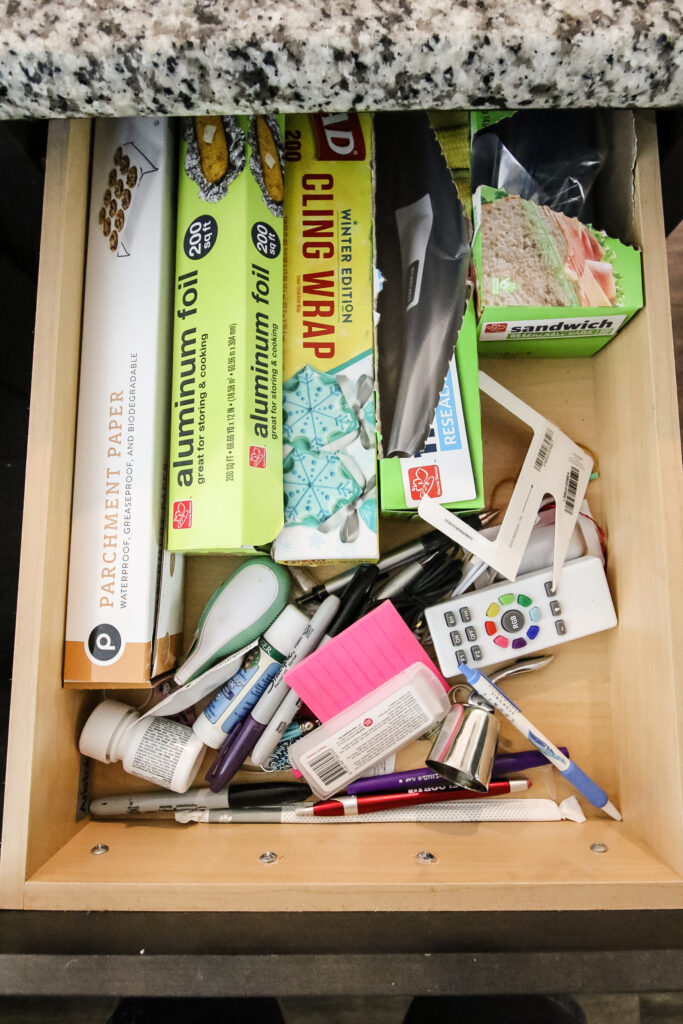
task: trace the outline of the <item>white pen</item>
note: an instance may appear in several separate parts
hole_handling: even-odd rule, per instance
[[[291,691],[285,680],[286,672],[295,664],[302,660],[319,645],[328,628],[339,612],[340,600],[336,595],[330,595],[321,604],[314,614],[284,665],[282,672],[272,685],[261,697],[251,712],[250,717],[264,729],[249,755],[253,763],[263,765],[267,762],[280,739],[301,705],[301,701],[296,694]]]
[[[290,821],[293,817],[291,813],[297,805],[290,805],[286,808],[278,806],[258,808],[219,809],[207,809],[195,811],[181,811],[175,813],[175,820],[182,824],[193,823],[265,823]]]
[[[284,807],[268,807],[259,809],[211,810],[175,813],[176,821],[184,823],[198,822],[224,824],[277,822],[287,824],[330,826],[340,826],[358,824],[412,822],[472,822],[495,821],[551,821],[568,820],[580,823],[587,821],[578,801],[572,796],[558,804],[551,799],[499,798],[473,799],[460,802],[402,807],[387,811],[379,811],[364,815],[322,816],[302,816],[296,812],[301,805],[294,804]]]

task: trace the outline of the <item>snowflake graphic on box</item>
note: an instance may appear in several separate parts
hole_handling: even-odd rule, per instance
[[[298,447],[304,447],[317,451],[338,443],[342,439],[358,431],[358,419],[347,402],[334,376],[313,369],[307,365],[284,384],[284,411],[283,434],[285,441]]]
[[[284,466],[285,524],[295,523],[317,527],[341,508],[356,500],[362,492],[362,487],[351,475],[338,457],[329,453],[316,454],[295,449],[286,456]]]

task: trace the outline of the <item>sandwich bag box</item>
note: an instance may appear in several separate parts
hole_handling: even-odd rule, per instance
[[[492,111],[471,113],[474,226],[473,253],[477,276],[477,313],[480,356],[513,355],[563,357],[590,356],[604,346],[643,305],[641,253],[628,245],[633,215],[633,176],[636,148],[634,121],[630,111]]]
[[[168,384],[170,375],[174,148],[171,121],[144,118],[96,121],[94,137],[83,316],[63,681],[67,688],[149,687],[154,677],[175,668],[182,636],[183,560],[163,550],[168,439]]]
[[[378,559],[374,391],[372,195],[372,123],[370,114],[291,115],[286,118],[285,149],[287,161],[285,192],[285,290],[283,418],[284,526],[271,548],[274,559],[284,563]]]
[[[283,175],[282,118],[259,115],[185,118],[183,122],[179,175],[167,545],[169,550],[198,553],[219,552],[248,553],[274,539],[282,525],[282,275]]]

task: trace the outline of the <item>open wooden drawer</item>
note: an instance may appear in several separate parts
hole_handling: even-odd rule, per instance
[[[619,824],[596,812],[586,823],[305,826],[179,826],[172,822],[103,822],[77,818],[80,764],[75,738],[97,695],[62,690],[61,679],[90,139],[88,122],[53,122],[50,131],[44,213],[2,858],[2,905],[35,909],[280,910],[438,910],[664,908],[683,904],[682,698],[676,672],[680,664],[681,472],[667,278],[654,117],[639,115],[635,237],[644,254],[646,308],[592,360],[487,361],[484,368],[598,454],[599,479],[588,490],[592,511],[607,530],[610,582],[619,617],[618,629],[566,645],[545,673],[515,682],[508,690],[549,735],[568,745],[578,763],[601,783],[625,816]],[[516,471],[527,440],[511,431],[497,432],[489,407],[485,408],[487,499],[498,481]],[[186,629],[189,636],[205,599],[231,566],[225,558],[190,559],[186,587]],[[94,771],[94,792],[136,784],[111,768]],[[390,521],[382,533],[386,548],[420,527]],[[430,850],[437,858],[429,864],[416,858],[419,851]],[[258,859],[267,849],[279,855],[273,864]],[[107,844],[107,855],[92,856],[96,844]],[[503,730],[507,747],[520,742]],[[590,849],[597,841],[608,848],[600,854]]]

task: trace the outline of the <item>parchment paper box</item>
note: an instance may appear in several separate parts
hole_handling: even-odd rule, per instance
[[[171,332],[173,139],[169,120],[124,119],[97,121],[93,149],[74,480],[64,671],[65,686],[83,688],[149,686],[153,677],[174,668],[182,633],[183,562],[163,551]]]
[[[185,118],[181,145],[177,234],[174,355],[172,384],[168,532],[168,550],[199,553],[218,552],[246,553],[273,540],[283,524],[281,371],[283,159],[281,133],[282,119],[271,116]]]
[[[370,114],[288,115],[285,147],[287,162],[285,205],[286,236],[284,398],[283,430],[285,526],[273,544],[273,558],[284,563],[378,559],[373,342],[372,123]]]

